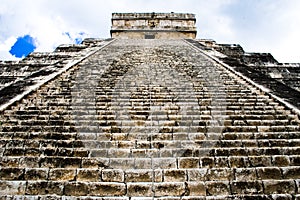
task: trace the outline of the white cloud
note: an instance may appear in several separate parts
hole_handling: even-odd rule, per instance
[[[300,6],[300,1],[281,1],[277,6],[276,12],[274,8],[274,17],[276,20],[274,25],[277,26],[275,32],[279,32],[278,33],[277,37],[274,43],[274,49],[273,47],[274,55],[280,60],[294,62],[300,62],[300,55],[299,51],[300,41],[300,12],[299,14]]]
[[[0,51],[4,51],[8,50],[9,51],[11,47],[17,40],[18,39],[14,37],[10,37],[7,39],[2,43],[0,43]]]
[[[4,41],[5,42],[0,42],[0,58],[3,58],[3,60],[19,60],[19,59],[11,55],[9,52],[14,43],[17,41],[17,38],[13,37],[9,37],[9,38]]]
[[[235,33],[235,42],[242,44],[242,45],[246,51],[257,52],[270,52],[279,62],[300,62],[300,56],[296,49],[300,44],[300,30],[299,26],[300,22],[300,1],[294,0],[266,0],[262,1],[256,0],[247,0],[243,1],[236,1],[235,4],[245,4],[247,1],[247,10],[241,7],[240,11],[236,11],[228,14],[232,19],[232,28]]]
[[[37,40],[38,45],[36,51],[52,51],[53,48],[63,43],[72,43],[80,32],[85,32],[87,37],[95,37],[106,38],[110,37],[109,32],[111,24],[111,12],[188,12],[195,13],[197,18],[198,34],[198,38],[207,38],[214,39],[218,42],[227,43],[240,43],[248,51],[264,51],[273,53],[278,60],[284,62],[300,62],[300,58],[296,51],[300,41],[298,37],[300,33],[298,26],[300,22],[299,16],[300,2],[296,0],[265,0],[263,1],[255,0],[167,0],[163,1],[159,0],[114,0],[110,1],[98,0],[88,0],[84,1],[80,0],[38,0],[40,1],[32,0],[23,1],[17,0],[2,0],[0,7],[0,40],[2,44],[11,37],[16,37],[28,34]],[[247,4],[248,5],[232,11],[233,6]],[[71,39],[64,33],[66,32],[70,33]],[[1,59],[6,58],[1,53]]]

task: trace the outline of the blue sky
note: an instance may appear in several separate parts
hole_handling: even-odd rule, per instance
[[[109,1],[99,0],[8,0],[2,0],[0,6],[0,60],[12,60],[27,54],[29,51],[26,45],[21,45],[22,48],[18,47],[22,39],[31,38],[27,44],[33,51],[53,51],[56,46],[67,43],[79,43],[84,37],[109,38],[109,32],[111,24],[111,13],[118,12],[187,12],[196,14],[198,33],[197,38],[213,39],[220,43],[240,43],[247,52],[269,52],[273,54],[275,58],[281,62],[300,62],[300,53],[298,49],[300,45],[300,0],[294,0],[178,0],[113,0]],[[11,53],[18,49],[19,53]]]
[[[36,47],[35,43],[34,38],[33,39],[30,35],[26,35],[22,37],[18,37],[16,42],[14,43],[9,52],[11,55],[16,57],[17,58],[21,58],[26,56],[30,53],[34,51],[36,48]]]

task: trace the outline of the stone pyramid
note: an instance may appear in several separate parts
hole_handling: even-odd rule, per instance
[[[115,38],[113,39],[86,39],[79,45],[61,45],[53,53],[33,53],[21,61],[0,63],[0,199],[59,199],[63,200],[86,199],[120,200],[153,199],[184,200],[209,199],[300,199],[300,157],[299,84],[300,64],[280,64],[269,54],[245,53],[239,45],[223,45],[211,40],[206,40],[171,38],[149,39],[133,38]],[[130,32],[129,36],[138,37]]]

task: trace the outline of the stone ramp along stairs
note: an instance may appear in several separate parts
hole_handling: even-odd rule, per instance
[[[300,135],[298,114],[237,74],[203,54],[200,50],[184,40],[115,40],[69,68],[44,83],[1,111],[0,170],[0,199],[295,199],[300,197]]]

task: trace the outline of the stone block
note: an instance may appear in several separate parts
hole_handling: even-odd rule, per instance
[[[178,163],[179,161],[179,168],[199,168],[199,158],[179,158]]]
[[[107,153],[108,155],[106,156],[113,158],[127,158],[131,157],[131,153],[130,149],[116,149],[110,148]]]
[[[67,182],[64,187],[64,195],[71,196],[84,196],[88,194],[89,194],[89,187],[90,187],[87,183],[81,182]]]
[[[266,148],[263,153],[265,155],[271,156],[274,155],[279,155],[283,153],[282,148],[280,147],[275,147],[271,148]],[[288,142],[286,145],[290,145]],[[273,145],[272,143],[271,146]]]
[[[156,158],[152,160],[153,162],[153,168],[156,169],[162,169],[177,168],[177,165],[176,158]]]
[[[296,186],[293,180],[270,180],[268,181],[263,181],[264,189],[264,193],[267,194],[295,194],[296,190]]]
[[[116,144],[118,148],[127,149],[131,149],[135,148],[136,144],[134,141],[118,141],[118,143]]]
[[[190,141],[188,142],[193,144],[188,144],[189,147],[185,148],[186,147],[182,147],[179,149],[166,149],[162,152],[165,152],[166,154],[164,155],[167,157],[191,157],[193,156],[195,151],[192,149],[187,149],[194,144],[194,142],[190,142]],[[166,153],[168,151],[170,152],[168,153]],[[162,157],[164,156],[162,155],[161,155]]]
[[[105,167],[109,166],[109,159],[107,158],[83,158],[82,161],[82,168],[107,168]]]
[[[283,178],[286,179],[299,179],[300,177],[300,167],[296,166],[292,167],[285,167],[281,168],[283,173]]]
[[[153,180],[153,174],[154,174],[153,170],[145,170],[141,169],[139,170],[126,170],[125,175],[125,181],[128,182],[152,182]]]
[[[48,173],[49,169],[45,168],[46,169],[40,168],[29,168],[25,170],[25,172],[24,179],[27,180],[46,180],[48,177]]]
[[[177,183],[171,182],[173,183],[168,182],[164,182],[162,183],[155,183],[154,186],[154,195],[158,197],[163,196],[183,196],[186,191],[185,188],[185,184],[183,183]]]
[[[132,158],[112,158],[110,159],[109,160],[109,165],[111,168],[128,169],[133,169],[134,167],[134,159]]]
[[[253,153],[249,151],[253,150],[257,150],[257,148],[247,148],[249,149],[243,148],[230,148],[232,149],[228,149],[228,155],[242,156],[244,157],[250,155],[254,154]],[[259,155],[261,155],[260,153]]]
[[[63,163],[63,158],[59,157],[42,157],[39,162],[41,167],[46,168],[60,168],[62,163]]]
[[[67,144],[67,148],[59,148],[57,151],[57,156],[66,157],[72,157],[73,155],[73,149],[69,148],[69,145],[72,147],[71,145],[73,144]],[[63,144],[62,146],[66,145],[62,142]],[[60,146],[60,144],[56,144],[59,146]]]
[[[135,167],[133,168],[138,169],[148,169],[152,168],[152,159],[150,158],[136,158],[134,161]]]
[[[146,197],[153,196],[152,185],[152,183],[127,183],[127,195],[130,197]]]
[[[43,181],[42,181],[28,181],[26,189],[26,194],[31,195],[40,195],[53,194],[62,195],[63,193],[63,186],[62,182]]]
[[[78,138],[81,140],[96,140],[97,138],[97,133],[84,133],[80,132],[79,134],[78,132]]]
[[[124,182],[124,172],[123,170],[115,169],[103,169],[101,173],[102,180],[106,182]]]
[[[45,156],[57,156],[58,152],[58,149],[56,148],[47,148],[43,150],[44,157]]]
[[[215,160],[215,167],[218,168],[228,168],[229,166],[228,162],[228,158],[227,156],[225,157],[216,157]]]
[[[97,141],[110,141],[111,137],[111,134],[110,133],[100,132],[102,133],[98,133],[97,136]]]
[[[168,170],[164,170],[164,177],[163,177],[165,182],[185,182],[187,179],[187,174],[186,170],[178,169],[166,169]]]
[[[288,166],[290,163],[289,157],[287,156],[281,155],[283,156],[279,155],[277,156],[273,156],[272,158],[272,162],[273,162],[275,166],[281,167]]]
[[[174,140],[188,140],[189,138],[189,134],[187,133],[182,133],[178,132],[180,133],[173,133],[173,136]],[[197,138],[195,135],[193,138],[197,139]],[[203,133],[202,135],[204,135]]]
[[[270,195],[270,198],[273,200],[291,200],[298,199],[298,197],[295,198],[294,195],[286,194],[272,194],[274,195]]]
[[[259,145],[257,141],[258,140],[243,140],[242,143],[241,147],[242,146],[243,146],[247,148],[248,147],[257,147]]]
[[[5,156],[23,156],[25,152],[25,148],[18,147],[20,148],[6,148],[5,152],[2,154]]]
[[[249,165],[249,161],[247,157],[235,156],[230,156],[229,159],[229,166],[232,168],[240,168],[249,167],[250,163]]]
[[[92,150],[91,151],[90,156],[93,157],[107,157],[107,150],[105,149],[94,149]]]
[[[63,158],[61,165],[62,168],[80,168],[81,166],[81,158],[70,157],[67,157]]]
[[[170,149],[160,149],[160,157],[173,157],[173,151]]]
[[[208,181],[210,182],[205,182],[206,191],[207,195],[215,196],[218,195],[229,195],[230,193],[230,185],[228,181]]]
[[[300,156],[296,155],[292,155],[294,156],[289,156],[290,161],[290,165],[300,166]]]
[[[90,189],[90,195],[95,196],[121,196],[125,195],[127,191],[126,190],[126,185],[123,183],[90,183],[89,187]]]
[[[270,157],[264,156],[249,156],[249,160],[252,166],[255,167],[267,167],[272,166],[271,159]]]
[[[36,148],[25,148],[24,155],[25,156],[37,156],[38,158],[38,156],[42,155],[42,151],[40,149]]]
[[[26,186],[26,182],[24,181],[0,181],[0,195],[23,195],[25,194]]]
[[[46,192],[48,194],[53,195],[51,194],[59,195],[63,195],[64,187],[63,183],[60,181],[48,181]]]
[[[212,149],[209,153],[210,156],[217,156],[216,158],[221,156],[222,157],[226,157],[231,154],[231,155],[235,155],[237,154],[232,154],[230,153],[230,149],[223,147],[224,148],[219,147],[218,148]],[[214,141],[213,142],[218,144],[214,144],[217,146],[221,146],[222,145],[216,142],[218,141]]]
[[[49,174],[49,178],[50,180],[61,181],[71,181],[75,179],[76,171],[75,169],[68,169],[60,168],[56,168],[54,169],[50,169]]]
[[[257,177],[255,168],[237,168],[233,170],[235,171],[234,172],[235,180],[240,181],[253,181],[257,180]]]
[[[233,179],[233,173],[231,169],[227,168],[214,168],[212,169],[208,169],[206,176],[207,180],[210,181],[216,181],[214,180],[223,181],[229,181]]]
[[[20,158],[18,163],[19,167],[30,168],[37,168],[41,166],[39,166],[40,162],[40,158],[38,157],[23,157],[21,158]]]
[[[146,155],[146,150],[144,149],[132,149],[132,157],[137,158],[144,158]]]
[[[189,196],[206,196],[206,188],[204,182],[188,182],[187,184],[188,188],[187,186],[189,192]]]
[[[206,181],[207,169],[203,168],[199,169],[188,169],[187,171],[188,181]]]
[[[213,168],[215,166],[214,163],[214,158],[212,157],[202,157],[201,159],[200,157],[201,168]]]
[[[254,181],[235,181],[231,183],[231,190],[233,194],[262,194],[263,192],[262,182]]]
[[[22,168],[0,168],[0,179],[3,180],[23,180],[24,178],[24,171],[26,171]]]
[[[97,169],[82,168],[77,170],[76,180],[79,181],[98,182],[101,178],[101,171],[98,169]]]
[[[295,181],[297,189],[296,190],[296,194],[300,194],[300,179],[296,179]],[[300,195],[298,196],[300,197]],[[300,199],[300,198],[299,198],[299,199]]]
[[[281,172],[279,168],[271,167],[259,167],[257,168],[256,168],[258,176],[258,178],[263,179],[273,179],[278,180],[282,179]]]

